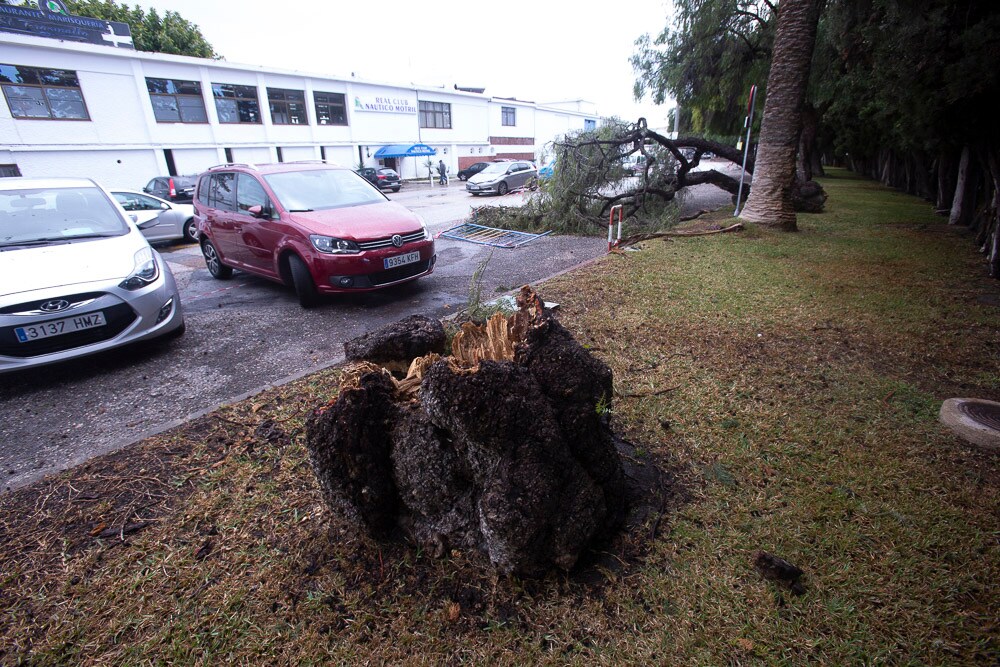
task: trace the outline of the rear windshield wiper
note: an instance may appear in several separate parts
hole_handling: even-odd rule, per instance
[[[291,213],[304,212],[312,212],[315,210],[311,208],[303,208],[301,209],[289,209],[290,214]]]

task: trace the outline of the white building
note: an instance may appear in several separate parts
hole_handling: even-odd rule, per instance
[[[540,159],[548,142],[568,132],[596,127],[599,120],[592,105],[576,101],[549,105],[487,96],[480,91],[398,85],[147,52],[26,35],[0,32],[0,85],[5,103],[0,106],[0,176],[88,176],[110,187],[141,187],[153,176],[197,173],[210,166],[228,162],[270,162],[323,159],[351,167],[384,165],[396,168],[404,178],[427,177],[426,161],[443,159],[453,172],[475,162],[506,158]],[[405,156],[427,151],[421,145],[434,149],[435,157]]]

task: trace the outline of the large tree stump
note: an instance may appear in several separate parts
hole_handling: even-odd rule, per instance
[[[338,400],[313,414],[307,424],[307,446],[326,504],[380,537],[400,528],[412,541],[438,554],[449,548],[479,548],[499,571],[538,577],[554,567],[568,572],[587,549],[611,536],[624,520],[627,501],[622,464],[601,408],[611,405],[612,377],[609,368],[591,355],[547,312],[531,288],[523,288],[518,300],[520,311],[511,316],[495,315],[483,328],[467,322],[455,338],[449,358],[432,354],[412,360],[406,379],[396,380],[383,368],[367,362],[351,368],[345,375]]]

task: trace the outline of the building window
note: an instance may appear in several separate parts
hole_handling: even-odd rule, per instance
[[[0,164],[0,178],[11,177],[20,177],[21,175],[18,165],[14,164]]]
[[[438,128],[451,129],[451,107],[450,103],[431,102],[419,101],[419,126],[422,128]]]
[[[4,64],[0,64],[0,83],[13,117],[18,118],[71,120],[89,120],[89,115],[76,73],[72,71],[28,67]]]
[[[502,126],[516,126],[516,109],[513,107],[501,107],[502,119]]]
[[[156,122],[208,123],[208,120],[200,82],[154,78],[146,78],[146,83]]]
[[[317,122],[321,125],[348,125],[347,121],[345,95],[340,93],[314,92],[314,98]]]
[[[220,123],[236,123],[259,124],[261,120],[257,91],[256,87],[230,84],[219,84],[213,83],[212,88]]]
[[[592,131],[596,129],[596,120],[588,119],[584,119],[584,131]]]
[[[297,125],[308,125],[308,118],[306,110],[304,91],[272,88],[268,87],[267,91],[272,123],[278,125],[292,124]]]

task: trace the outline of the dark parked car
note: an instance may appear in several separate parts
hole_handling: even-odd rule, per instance
[[[151,179],[143,189],[144,192],[173,203],[188,203],[192,202],[195,188],[198,178],[197,174],[187,176],[178,176],[158,177]]]
[[[401,185],[401,180],[397,172],[390,168],[362,168],[356,172],[381,189],[390,189],[394,192],[399,192]]]
[[[284,163],[265,165],[220,165],[201,175],[194,203],[202,252],[212,277],[228,280],[236,268],[294,287],[303,308],[316,305],[320,294],[374,290],[410,281],[432,273],[436,258],[434,242],[421,217],[389,199],[353,170],[324,164]]]
[[[487,167],[491,163],[487,162],[477,162],[464,169],[457,171],[458,180],[465,181],[476,174],[477,174]]]

